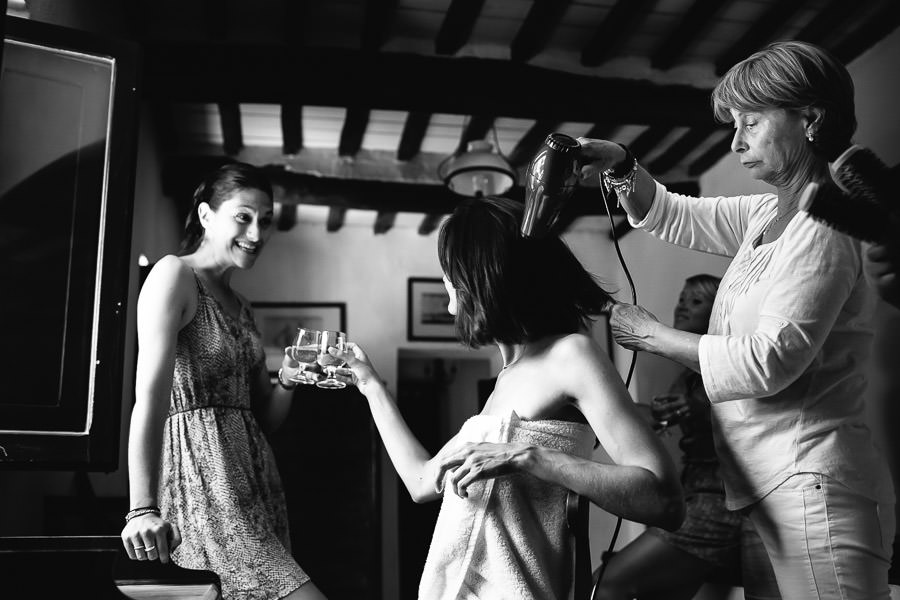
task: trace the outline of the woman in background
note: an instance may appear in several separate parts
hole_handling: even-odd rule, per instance
[[[130,559],[172,561],[185,568],[214,571],[220,578],[225,600],[270,599],[321,600],[325,598],[291,556],[285,500],[274,457],[263,433],[281,425],[290,407],[292,388],[286,382],[296,371],[287,363],[274,390],[269,380],[261,344],[249,302],[230,287],[233,270],[252,268],[272,232],[273,214],[272,188],[262,172],[249,165],[235,162],[212,172],[196,189],[180,255],[160,258],[149,274],[138,299],[138,361],[128,454],[131,510],[121,536]]]
[[[713,90],[712,99],[717,119],[734,123],[732,150],[752,176],[775,187],[775,193],[699,198],[671,193],[641,168],[622,146],[603,140],[580,140],[586,175],[602,171],[607,185],[615,190],[633,225],[675,245],[732,257],[713,306],[709,332],[703,336],[666,327],[640,306],[614,305],[611,322],[615,338],[623,346],[668,357],[700,373],[712,407],[714,439],[726,490],[726,506],[749,515],[769,554],[782,596],[794,600],[821,598],[889,599],[888,575],[894,534],[894,493],[885,458],[875,446],[866,423],[864,394],[872,334],[869,324],[874,305],[871,289],[864,276],[861,243],[797,210],[805,185],[829,177],[828,163],[851,144],[856,125],[853,83],[845,67],[823,48],[804,42],[776,42],[731,68]]]
[[[611,301],[560,239],[526,240],[519,235],[524,205],[505,198],[491,197],[463,201],[440,229],[439,256],[459,339],[471,348],[496,343],[503,361],[494,390],[480,414],[474,417],[432,458],[405,424],[395,402],[361,348],[354,344],[342,354],[352,372],[350,379],[367,398],[376,425],[396,470],[416,503],[444,498],[419,587],[421,600],[478,599],[549,600],[569,598],[573,584],[573,539],[566,526],[566,501],[569,490],[587,497],[602,508],[627,519],[675,529],[683,517],[683,505],[673,460],[638,412],[609,358],[586,332],[590,314],[597,314]],[[609,465],[591,460],[595,435],[615,462]]]
[[[747,519],[725,507],[725,490],[718,473],[719,465],[713,442],[710,403],[698,372],[685,368],[677,376],[666,395],[654,397],[649,408],[656,428],[662,431],[677,424],[682,433],[679,443],[683,467],[681,478],[687,508],[685,520],[679,529],[672,531],[651,527],[607,560],[594,600],[651,600],[690,600],[714,571],[729,573],[740,572],[741,562],[747,565],[747,574],[741,578],[746,600],[779,599],[780,595],[771,569],[764,569],[769,560],[751,524]],[[706,334],[720,278],[705,273],[686,278],[674,312],[673,328],[695,334]]]

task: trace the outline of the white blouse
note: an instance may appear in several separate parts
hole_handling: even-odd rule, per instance
[[[875,302],[863,275],[859,242],[824,225],[803,212],[794,215],[777,241],[755,246],[765,227],[776,215],[777,198],[773,193],[734,197],[696,198],[670,193],[658,182],[654,202],[644,221],[631,223],[670,243],[733,258],[721,282],[712,312],[708,334],[700,336],[699,359],[704,386],[712,403],[713,431],[729,508],[735,510],[756,502],[794,473],[811,472],[826,474],[875,501],[893,496],[890,475],[865,423],[863,392],[866,385],[864,370],[873,336],[869,324]]]

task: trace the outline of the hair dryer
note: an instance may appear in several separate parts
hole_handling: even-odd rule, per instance
[[[525,210],[520,234],[526,238],[543,238],[554,229],[564,206],[571,196],[577,184],[578,178],[578,167],[577,160],[579,145],[575,139],[562,133],[552,133],[547,136],[542,147],[535,156],[527,169],[526,180]]]

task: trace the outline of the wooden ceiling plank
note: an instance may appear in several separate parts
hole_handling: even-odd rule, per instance
[[[833,47],[833,51],[837,58],[847,64],[884,38],[900,26],[900,12],[896,4],[896,0],[884,0],[873,13],[852,32]]]
[[[441,55],[453,55],[468,42],[484,4],[484,0],[452,0],[448,8],[435,42],[435,53]]]
[[[281,165],[272,164],[261,167],[273,185],[275,201],[288,205],[302,204],[350,209],[447,215],[454,210],[462,197],[452,192],[444,185],[326,177],[288,171]],[[213,169],[228,161],[226,157],[197,156],[170,157],[163,164],[162,175],[163,191],[187,210],[191,205],[192,195],[198,181]],[[601,189],[596,186],[579,186],[572,195],[572,206],[578,215],[591,215],[606,214],[601,202],[597,202]],[[519,185],[514,187],[504,196],[520,201],[524,200],[524,187]],[[613,206],[613,214],[624,215],[623,209]]]
[[[388,38],[395,16],[398,0],[366,0],[361,38],[361,46],[364,51],[379,51]]]
[[[732,0],[695,0],[682,18],[679,24],[662,43],[651,57],[651,65],[656,69],[666,70],[672,67],[683,57],[684,53],[693,43],[702,38],[702,33],[711,26],[715,18]]]
[[[238,154],[243,147],[240,107],[238,103],[234,102],[218,102],[218,108],[223,139],[223,149],[226,155],[233,156]]]
[[[688,154],[714,133],[715,129],[711,128],[698,128],[691,128],[669,146],[670,147],[663,152],[654,160],[647,165],[647,170],[655,176],[661,176],[675,166]]]
[[[327,218],[326,226],[326,230],[331,233],[339,231],[344,225],[347,208],[334,205],[330,207]]]
[[[401,136],[397,152],[397,159],[401,161],[407,161],[412,159],[419,153],[432,116],[430,112],[410,112],[407,116]]]
[[[284,155],[296,155],[303,149],[303,142],[302,105],[293,103],[281,104],[280,116],[281,118],[281,126],[283,145],[282,149]]]
[[[423,218],[418,228],[418,234],[425,236],[429,235],[437,229],[445,215],[436,213],[427,213]]]
[[[829,41],[841,32],[847,21],[855,12],[859,11],[861,6],[866,4],[865,0],[848,1],[844,0],[831,0],[824,8],[820,9],[809,23],[795,35],[794,39],[820,44],[828,48],[832,45]],[[889,0],[895,4],[896,0]]]
[[[650,13],[657,0],[618,0],[581,52],[581,64],[585,66],[599,66],[611,56],[613,50],[619,47],[622,42],[633,34],[643,18]]]
[[[464,129],[461,134],[460,140],[456,152],[458,153],[466,150],[469,142],[479,140],[485,139],[494,126],[495,117],[487,115],[472,115],[468,120]]]
[[[583,137],[597,139],[609,139],[618,127],[618,125],[607,122],[598,122],[593,124],[589,130],[585,133]]]
[[[705,152],[694,160],[688,167],[688,175],[692,177],[698,176],[703,173],[719,161],[722,157],[731,152],[732,136],[725,136],[723,139],[712,146]]]
[[[528,61],[542,51],[571,3],[571,0],[535,0],[511,44],[510,53],[512,61]]]
[[[277,231],[290,231],[296,223],[297,219],[297,205],[278,202],[276,212],[277,212],[276,227]]]
[[[283,40],[286,45],[293,48],[302,48],[306,43],[306,39],[304,33],[304,23],[306,22],[308,13],[307,6],[307,0],[284,0]]]
[[[629,144],[629,148],[635,157],[640,161],[642,157],[649,153],[671,132],[674,127],[670,126],[659,125],[649,127],[645,130],[633,141]]]
[[[386,233],[393,227],[398,213],[392,211],[377,211],[374,227],[374,233],[377,235]]]
[[[323,49],[301,48],[294,52],[273,52],[271,46],[252,44],[222,44],[147,42],[144,48],[143,98],[183,102],[212,102],[227,101],[280,104],[293,101],[307,105],[346,106],[349,99],[358,98],[360,89],[366,89],[365,102],[381,109],[457,114],[488,114],[527,119],[555,118],[575,122],[592,122],[597,119],[598,99],[602,99],[604,120],[619,123],[667,124],[689,126],[710,122],[709,90],[687,85],[657,84],[644,80],[611,78],[556,72],[506,60],[438,57],[406,54],[368,53],[336,48]],[[409,73],[416,73],[416,93],[410,93]],[[560,94],[559,89],[578,89],[579,94]]]
[[[370,110],[366,108],[349,107],[347,111],[341,133],[339,145],[339,156],[353,156],[357,154],[361,148],[370,117]]]
[[[761,48],[767,43],[779,37],[779,33],[809,0],[779,0],[769,6],[767,10],[754,21],[742,36],[716,59],[715,66],[717,75],[722,75],[735,64]]]
[[[229,23],[227,2],[220,0],[201,0],[202,4],[202,10],[208,38],[212,40],[224,40],[229,38]]]
[[[549,134],[555,132],[559,125],[559,122],[555,120],[539,120],[533,124],[531,128],[523,135],[510,154],[509,159],[510,163],[515,167],[523,166],[529,163],[538,151]]]

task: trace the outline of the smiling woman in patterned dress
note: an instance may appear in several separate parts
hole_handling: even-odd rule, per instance
[[[325,598],[291,556],[285,500],[274,457],[263,432],[277,428],[287,415],[292,394],[287,379],[295,370],[287,363],[279,374],[281,385],[270,385],[262,348],[249,303],[231,288],[230,279],[235,269],[251,269],[272,232],[273,206],[271,185],[256,167],[234,162],[215,171],[196,189],[180,255],[163,256],[150,272],[138,299],[138,364],[128,452],[131,509],[121,536],[130,559],[172,561],[183,567],[214,571],[221,579],[223,597],[228,600],[321,600]]]

